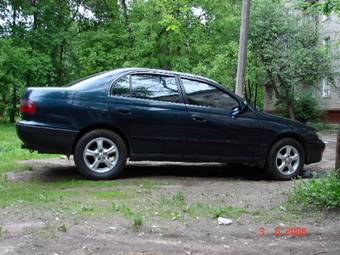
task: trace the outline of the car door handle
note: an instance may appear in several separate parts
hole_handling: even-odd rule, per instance
[[[118,108],[117,110],[120,114],[129,115],[131,114],[131,110],[128,108]]]
[[[206,122],[206,119],[200,116],[194,115],[193,114],[192,118],[194,121],[201,122]]]

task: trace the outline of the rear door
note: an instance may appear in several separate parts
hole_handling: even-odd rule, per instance
[[[188,112],[188,138],[185,153],[187,159],[199,161],[208,160],[214,160],[218,161],[229,160],[248,160],[256,157],[256,151],[258,147],[257,141],[258,123],[256,115],[251,112],[242,114],[234,119],[231,114],[234,108],[239,106],[239,102],[228,93],[213,85],[199,80],[181,78],[181,82],[185,92]]]
[[[124,130],[128,135],[130,140],[132,157],[136,159],[162,159],[181,160],[183,155],[185,142],[186,126],[186,108],[179,90],[178,80],[175,76],[158,74],[144,73],[132,73],[119,79],[113,87],[111,93],[111,114],[113,122],[118,122],[118,125],[123,126]]]

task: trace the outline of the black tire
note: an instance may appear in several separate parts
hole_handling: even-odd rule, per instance
[[[303,168],[305,160],[305,154],[304,149],[300,143],[294,139],[290,138],[283,138],[275,143],[271,148],[268,155],[266,164],[265,169],[269,177],[276,180],[290,180],[300,174]],[[287,171],[286,175],[282,173],[277,166],[277,158],[276,158],[278,154],[285,146],[291,146],[295,148],[299,155],[299,160],[298,164],[296,161],[296,170],[293,172],[289,174],[288,171],[288,167],[284,167]],[[284,162],[284,160],[278,159],[278,162]]]
[[[106,180],[115,178],[121,173],[125,166],[127,158],[127,148],[124,142],[120,136],[113,132],[108,130],[102,129],[97,129],[89,132],[85,134],[80,138],[75,147],[74,154],[74,160],[77,168],[80,173],[86,177],[93,180]],[[113,168],[105,172],[97,172],[88,167],[87,163],[85,161],[83,154],[86,147],[94,140],[103,138],[106,140],[104,142],[108,141],[112,141],[116,148],[118,152],[118,157]]]

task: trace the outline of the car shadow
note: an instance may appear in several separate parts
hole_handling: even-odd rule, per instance
[[[232,164],[232,165],[213,163],[165,163],[160,162],[154,163],[137,163],[133,162],[128,164],[125,168],[123,172],[119,175],[118,179],[137,179],[146,178],[155,179],[170,178],[174,179],[179,178],[197,178],[218,179],[222,180],[229,179],[256,180],[267,180],[263,170],[259,168],[242,165],[238,165]],[[79,174],[74,166],[64,166],[50,165],[52,166],[44,167],[37,171],[33,171],[36,179],[42,182],[50,182],[72,180],[86,180],[83,176]]]
[[[153,177],[157,178],[166,177],[180,177],[203,178],[233,178],[249,180],[261,180],[265,179],[265,175],[263,174],[263,170],[256,167],[252,167],[243,165],[238,165],[234,164],[230,165],[226,164],[210,163],[194,163],[164,164],[160,163],[156,165],[145,165],[137,163],[126,166],[125,171],[121,174],[121,178],[138,178]]]

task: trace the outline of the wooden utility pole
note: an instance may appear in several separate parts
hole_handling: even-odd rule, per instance
[[[236,83],[235,93],[240,96],[244,98],[245,90],[245,79],[247,63],[247,52],[248,38],[249,28],[250,10],[251,0],[243,0],[242,9],[242,17],[240,30],[240,34],[238,62],[237,72]]]

